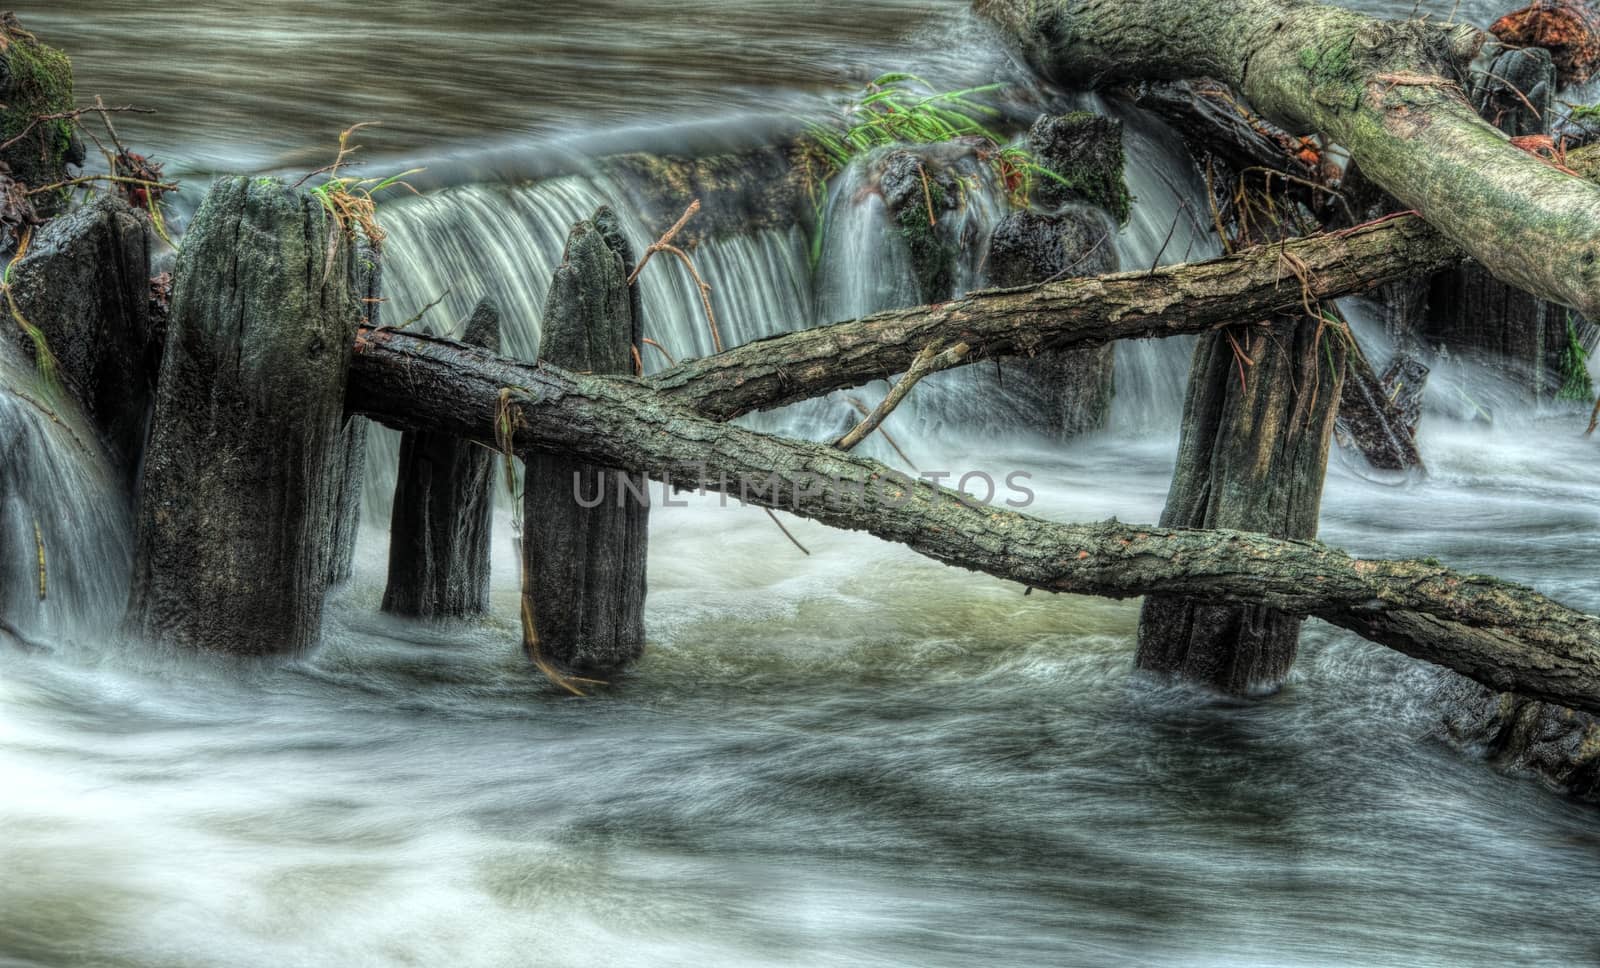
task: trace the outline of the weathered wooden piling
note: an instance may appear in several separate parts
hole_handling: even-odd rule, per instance
[[[491,520],[496,456],[484,447],[454,435],[408,431],[402,435],[391,522],[388,576],[382,607],[385,612],[412,617],[456,617],[479,614],[487,609],[489,588]],[[487,299],[477,305],[466,327],[463,342],[498,353],[500,349],[499,313]]]
[[[1160,524],[1173,528],[1222,528],[1259,532],[1280,538],[1315,538],[1330,438],[1341,390],[1346,350],[1341,328],[1303,317],[1279,319],[1267,327],[1240,327],[1202,337],[1191,368],[1177,464]],[[1258,605],[1217,605],[1153,594],[1145,599],[1139,628],[1138,667],[1176,675],[1238,695],[1277,687],[1295,659],[1301,618]]]
[[[635,497],[646,493],[646,479],[555,454],[531,453],[525,456],[523,556],[536,636],[535,657],[572,673],[603,676],[616,672],[638,657],[643,650],[648,506]],[[595,219],[572,226],[562,264],[555,272],[546,302],[540,358],[571,370],[601,374],[633,374],[639,324],[627,284],[627,267],[633,261],[608,209],[601,209]]]
[[[360,529],[370,423],[366,418],[352,415],[346,419],[338,446],[339,457],[335,474],[330,482],[334,511],[332,542],[329,558],[329,585],[336,585],[348,581],[353,574],[356,545]],[[358,239],[354,264],[354,285],[361,302],[364,324],[373,327],[383,325],[382,308],[383,259],[381,251],[368,240]]]
[[[215,651],[256,655],[292,652],[310,645],[318,635],[330,566],[334,479],[339,470],[345,384],[354,334],[363,315],[354,284],[355,246],[345,239],[330,251],[329,233],[343,233],[317,200],[271,179],[235,177],[218,180],[193,219],[177,262],[173,299],[138,510],[135,574],[127,624],[147,638]]]
[[[11,271],[11,294],[22,322],[4,327],[6,338],[14,338],[39,362],[43,361],[66,390],[79,400],[129,479],[136,472],[150,411],[160,350],[150,310],[150,230],[146,219],[109,194],[72,213],[51,220],[36,231],[27,254]]]

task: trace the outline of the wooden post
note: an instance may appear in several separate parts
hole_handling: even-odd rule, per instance
[[[606,676],[619,670],[641,655],[644,644],[643,606],[645,597],[648,508],[622,485],[630,480],[640,495],[647,494],[648,479],[555,454],[533,453],[525,457],[524,526],[523,552],[537,636],[536,657],[572,673]],[[599,374],[633,374],[637,328],[624,267],[634,262],[605,208],[593,220],[575,224],[569,236],[562,265],[556,270],[546,302],[540,359],[568,369]],[[594,507],[582,507],[597,496],[603,497]]]
[[[83,405],[130,484],[137,469],[147,429],[160,353],[150,312],[150,233],[146,221],[115,196],[104,195],[83,208],[54,219],[37,229],[28,254],[12,270],[11,291],[19,314],[36,329],[54,364],[57,378]],[[7,319],[6,338],[16,338],[37,362],[40,351],[16,324]]]
[[[353,282],[355,245],[342,238],[329,256],[328,233],[344,231],[309,194],[294,192],[275,179],[235,177],[217,181],[194,218],[178,259],[173,300],[137,517],[138,539],[128,626],[148,638],[209,650],[256,655],[298,651],[317,640],[329,573],[334,487],[344,415],[344,391],[354,334],[363,315]]]
[[[331,482],[334,507],[332,543],[329,559],[329,585],[337,585],[348,581],[353,573],[354,557],[361,524],[361,510],[366,474],[367,445],[370,423],[365,417],[350,414],[345,421],[338,446],[339,456],[336,472]],[[382,253],[367,240],[358,240],[354,268],[354,285],[361,302],[364,324],[375,327],[382,325]]]
[[[484,447],[454,435],[409,431],[402,435],[391,522],[388,578],[382,605],[383,611],[413,617],[454,617],[481,614],[488,608],[491,522],[496,456]],[[500,351],[499,314],[486,299],[477,305],[466,327],[464,342],[496,353]]]
[[[1161,523],[1168,527],[1238,529],[1284,538],[1315,538],[1329,444],[1344,371],[1345,343],[1341,329],[1312,319],[1281,318],[1267,327],[1245,327],[1201,337],[1191,370],[1177,465]],[[1179,675],[1229,693],[1241,694],[1277,688],[1294,661],[1301,619],[1258,605],[1212,605],[1154,594],[1146,598],[1141,616],[1137,660],[1139,668]],[[1255,362],[1245,366],[1240,354]]]
[[[1178,458],[1161,523],[1170,527],[1238,529],[1283,538],[1310,539],[1316,536],[1329,445],[1340,404],[1352,336],[1336,312],[1306,298],[1299,309],[1261,319],[1246,317],[1237,324],[1202,336],[1195,350],[1185,404]],[[1258,605],[1222,605],[1198,599],[1158,595],[1147,597],[1141,615],[1136,662],[1141,669],[1173,674],[1237,696],[1275,690],[1287,675],[1297,652],[1300,618]],[[1296,229],[1299,202],[1271,190],[1270,176],[1248,169],[1212,185],[1218,230],[1227,226],[1229,242],[1269,243]]]

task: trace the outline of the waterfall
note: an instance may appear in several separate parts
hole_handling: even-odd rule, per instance
[[[637,253],[656,238],[639,220],[624,185],[592,171],[516,185],[467,184],[389,204],[383,214],[387,232],[382,321],[397,326],[437,300],[417,327],[454,335],[479,298],[490,297],[502,312],[503,353],[524,359],[536,358],[544,298],[571,224],[611,205]],[[794,226],[712,236],[692,248],[692,259],[708,285],[723,346],[922,302],[912,256],[877,184],[885,150],[862,155],[831,181],[815,268],[804,229]],[[1177,140],[1135,110],[1085,95],[1080,106],[1116,116],[1124,123],[1127,179],[1135,201],[1131,218],[1113,239],[1124,269],[1212,257],[1219,252],[1204,223],[1205,186]],[[947,447],[973,435],[1025,433],[1036,396],[1026,376],[1005,360],[934,374],[897,412],[886,429],[911,450],[910,440]],[[1178,424],[1193,340],[1177,339],[1119,342],[1111,430],[1122,433],[1170,435]],[[698,292],[678,260],[662,254],[640,275],[645,335],[661,346],[642,348],[645,372],[715,351]],[[940,217],[939,233],[957,245],[946,299],[987,284],[984,269],[989,234],[1008,209],[992,169],[961,147],[941,159],[962,179],[961,205]],[[838,436],[860,419],[856,405],[872,407],[888,390],[882,381],[741,420],[751,428],[819,440]],[[364,507],[368,523],[386,526],[393,490],[399,435],[378,427],[370,437]],[[862,444],[864,454],[895,461],[894,450],[876,435]]]
[[[398,325],[444,294],[443,300],[419,324],[433,332],[455,335],[479,298],[490,297],[501,312],[503,354],[531,361],[537,354],[544,300],[572,223],[590,217],[601,204],[613,207],[636,254],[657,238],[638,219],[620,186],[600,175],[569,175],[523,186],[467,185],[387,206],[383,322]],[[727,347],[809,325],[814,318],[805,234],[798,226],[706,240],[691,249],[696,268],[712,288],[712,303],[722,344]],[[697,288],[683,266],[669,255],[657,255],[639,276],[645,336],[661,346],[643,348],[642,362],[647,373],[665,368],[668,354],[675,360],[712,355],[714,345]],[[370,437],[364,503],[366,521],[386,528],[391,507],[398,448],[398,433],[375,427]]]
[[[131,522],[121,481],[110,467],[93,430],[60,391],[52,394],[8,340],[0,337],[0,614],[28,635],[56,641],[65,636],[112,630],[125,605],[131,555]]]

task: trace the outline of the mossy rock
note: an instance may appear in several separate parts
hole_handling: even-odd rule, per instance
[[[946,229],[945,216],[957,209],[960,193],[951,167],[954,162],[938,150],[924,146],[917,149],[895,149],[884,154],[877,160],[879,190],[907,249],[917,277],[918,292],[925,303],[949,298],[954,288],[959,246]]]
[[[74,108],[71,62],[64,53],[40,42],[23,28],[12,13],[0,14],[0,102],[6,106],[0,112],[0,134],[5,142],[22,137],[0,154],[0,160],[10,167],[14,179],[35,188],[65,180],[67,163],[83,160],[70,119],[33,124],[38,116],[68,112]],[[64,193],[50,198],[35,196],[35,206],[45,215],[66,198]]]
[[[659,234],[677,221],[691,202],[701,201],[701,213],[689,221],[678,237],[678,244],[692,246],[709,238],[734,236],[761,229],[783,229],[804,220],[809,209],[800,175],[782,149],[769,147],[740,152],[699,157],[634,153],[610,156],[601,160],[600,170],[620,182],[649,231]]]
[[[1123,170],[1125,162],[1120,122],[1087,112],[1075,112],[1059,116],[1040,116],[1030,130],[1026,144],[1036,163],[1056,177],[1037,177],[1033,191],[1034,202],[1046,208],[1060,207],[1070,202],[1086,202],[1110,213],[1120,224],[1126,222],[1131,211],[1132,198],[1124,181]]]

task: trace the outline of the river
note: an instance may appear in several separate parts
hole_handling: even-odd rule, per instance
[[[1312,620],[1288,686],[1259,702],[1227,701],[1133,674],[1137,603],[1042,594],[940,565],[897,546],[787,517],[809,557],[787,544],[760,511],[702,498],[652,511],[648,653],[633,673],[586,700],[555,692],[520,656],[509,518],[498,513],[493,615],[484,623],[425,625],[383,617],[384,510],[394,471],[374,465],[355,579],[334,593],[321,650],[301,660],[249,665],[149,649],[114,633],[129,539],[114,487],[68,459],[43,425],[23,452],[38,466],[21,516],[50,522],[49,544],[66,567],[63,612],[40,617],[52,654],[0,650],[0,966],[579,965],[689,966],[1552,965],[1600,960],[1600,816],[1523,778],[1505,776],[1437,738],[1436,670]],[[366,140],[382,165],[424,162],[444,173],[427,197],[392,204],[391,300],[420,308],[448,278],[492,293],[535,334],[541,292],[565,226],[612,192],[582,173],[529,184],[522,173],[552,151],[710,136],[717,123],[806,111],[871,76],[906,65],[945,78],[980,78],[1005,60],[957,2],[483,2],[462,10],[431,3],[58,0],[17,13],[26,26],[74,55],[80,94],[160,109],[118,121],[121,133],[197,183],[210,171],[315,168],[349,122],[382,119]],[[1486,391],[1494,425],[1464,423],[1435,405],[1420,432],[1430,476],[1404,484],[1376,479],[1338,450],[1331,458],[1321,537],[1358,555],[1423,555],[1530,584],[1572,606],[1600,612],[1592,565],[1600,551],[1600,453],[1571,412],[1531,412]],[[1186,347],[1122,346],[1113,427],[1066,447],[973,425],[973,387],[930,380],[888,425],[919,468],[1031,473],[1036,513],[1060,520],[1156,520],[1171,475]],[[819,300],[849,310],[854,276],[811,291],[802,240],[779,232],[722,241],[699,252],[740,339],[819,321]],[[1152,258],[1193,178],[1161,135],[1129,126],[1135,216],[1116,242],[1125,261]],[[691,292],[665,272],[645,293],[661,333],[700,353]],[[819,436],[837,417],[830,401],[755,420],[757,426]],[[1475,0],[1457,14],[1483,24],[1502,11]],[[441,312],[463,313],[477,293],[458,292]],[[1160,256],[1210,253],[1199,237]],[[0,426],[36,418],[0,407]]]

